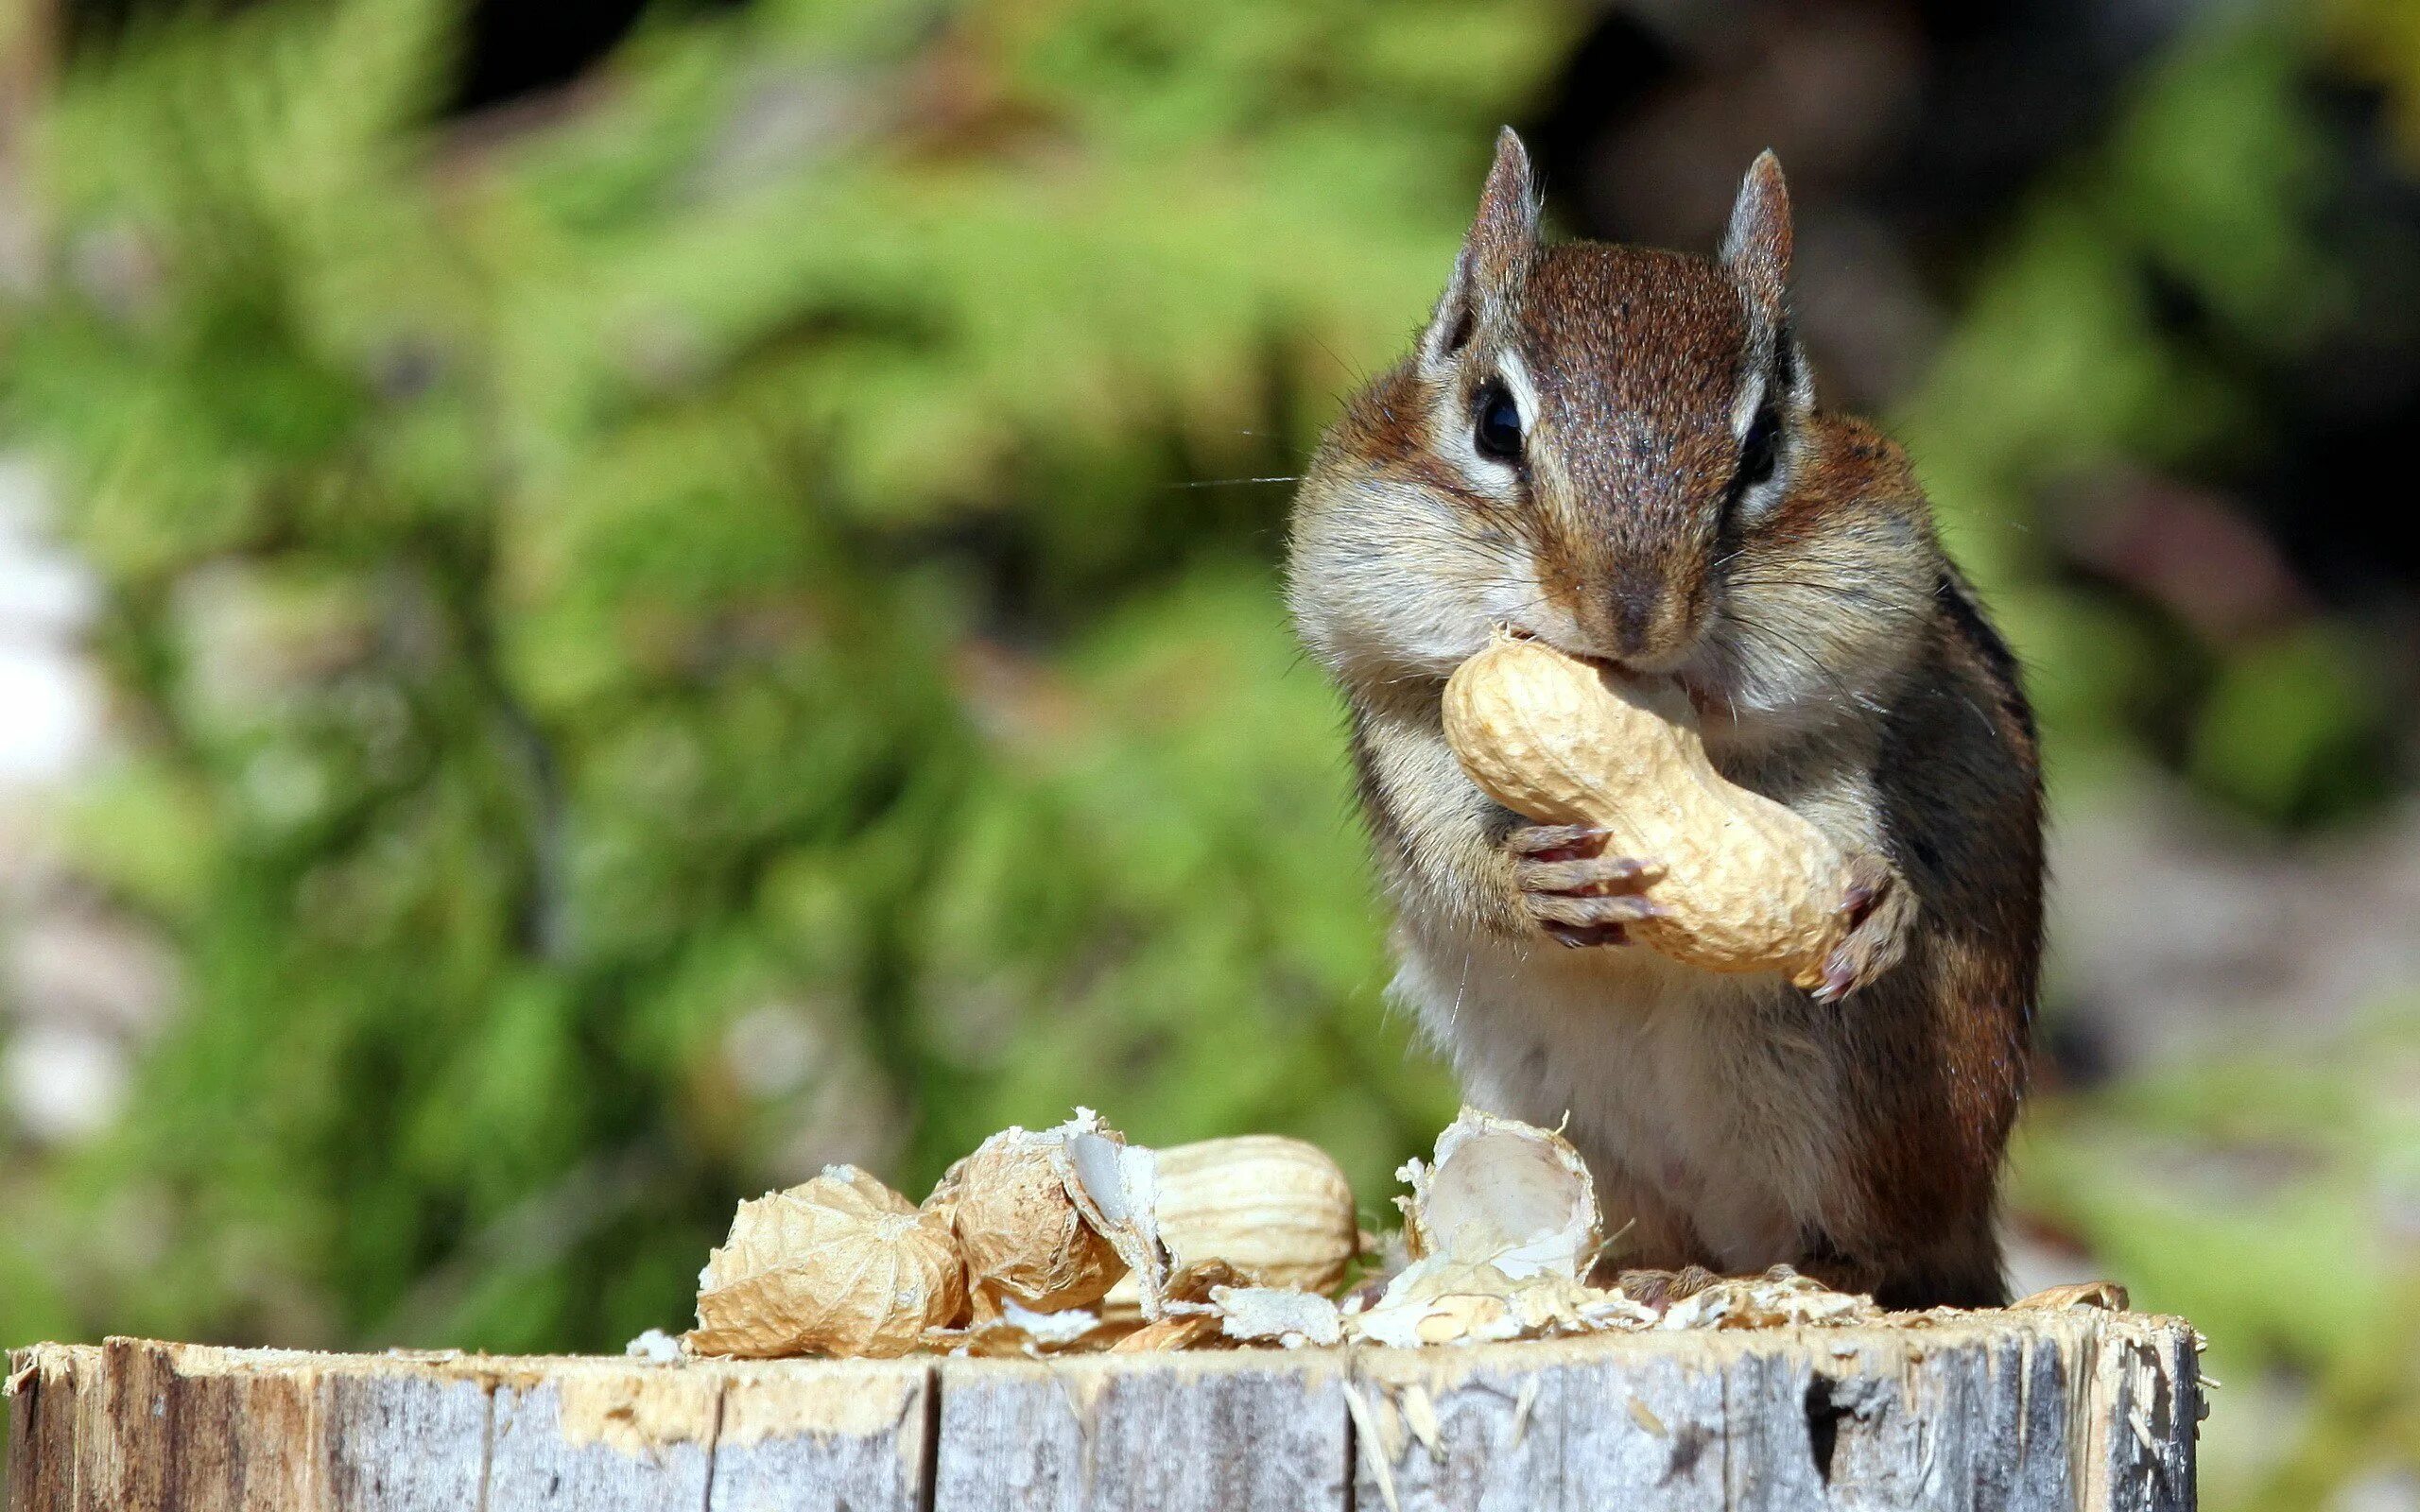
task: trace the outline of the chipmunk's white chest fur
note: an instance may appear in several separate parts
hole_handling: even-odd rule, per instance
[[[1467,1100],[1496,1112],[1565,1130],[1599,1178],[1609,1233],[1634,1225],[1612,1254],[1618,1263],[1671,1264],[1676,1214],[1729,1270],[1758,1268],[1794,1251],[1808,1224],[1839,1232],[1837,1184],[1844,1081],[1832,1046],[1796,1026],[1806,1005],[1775,976],[1721,976],[1676,964],[1641,948],[1568,949],[1543,937],[1534,944],[1509,941],[1472,926],[1406,915],[1395,993],[1453,1059]]]

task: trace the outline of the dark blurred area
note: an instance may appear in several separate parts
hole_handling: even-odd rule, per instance
[[[914,1190],[990,1129],[1089,1103],[1150,1142],[1270,1128],[1327,1144],[1374,1213],[1453,1096],[1384,1005],[1383,921],[1349,812],[1336,703],[1289,646],[1272,575],[1291,480],[1342,392],[1396,354],[1442,284],[1498,121],[1525,130],[1564,233],[1711,249],[1746,163],[1776,148],[1797,210],[1794,304],[1827,403],[1875,415],[1910,447],[1957,551],[2029,664],[2051,771],[2057,894],[2041,1077],[2009,1189],[2019,1285],[2113,1275],[2212,1337],[2204,1488],[2215,1507],[2420,1509],[2420,550],[2399,518],[2401,441],[2420,428],[2420,9],[2395,0],[1354,6],[1341,1],[593,5],[0,0],[0,1338],[147,1332],[232,1341],[599,1349],[678,1317],[733,1197],[855,1160]]]

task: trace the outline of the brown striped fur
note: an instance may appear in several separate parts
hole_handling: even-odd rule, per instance
[[[1770,154],[1750,170],[1721,258],[1540,240],[1526,155],[1508,131],[1451,284],[1410,356],[1357,394],[1323,441],[1297,501],[1288,594],[1305,640],[1347,693],[1363,805],[1399,917],[1399,993],[1454,1061],[1474,1102],[1570,1129],[1600,1177],[1612,1225],[1630,1226],[1616,1264],[1742,1270],[1783,1262],[1905,1305],[1987,1302],[2001,1296],[1993,1205],[1999,1160],[2023,1088],[2041,930],[2040,799],[2032,726],[2013,660],[1935,537],[1928,507],[1900,450],[1862,422],[1820,410],[1787,322],[1788,197]],[[1443,744],[1437,705],[1443,679],[1502,623],[1686,687],[1726,775],[1794,808],[1856,857],[1852,933],[1824,992],[1693,971],[1620,943],[1620,920],[1653,891],[1495,806],[1470,785]],[[1518,457],[1493,457],[1474,439],[1474,417],[1494,384],[1520,411]],[[1757,425],[1778,438],[1770,483],[1739,487]]]

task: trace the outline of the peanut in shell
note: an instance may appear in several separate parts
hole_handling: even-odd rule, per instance
[[[1805,988],[1822,984],[1824,961],[1845,929],[1846,862],[1838,847],[1795,812],[1723,778],[1707,755],[1695,712],[1683,693],[1664,679],[1630,679],[1532,640],[1501,637],[1459,667],[1445,686],[1443,709],[1446,739],[1473,782],[1503,806],[1542,823],[1585,825],[1608,832],[1605,853],[1660,864],[1666,870],[1649,893],[1663,914],[1628,926],[1631,937],[1677,961],[1724,972],[1778,971]]]
[[[1302,1141],[1274,1135],[1249,1135],[1166,1147],[1157,1151],[1156,1225],[1173,1265],[1224,1260],[1257,1285],[1326,1293],[1336,1288],[1360,1247],[1355,1195],[1343,1172],[1322,1149]]]
[[[691,1350],[703,1354],[769,1358],[812,1353],[844,1356],[892,1356],[916,1349],[927,1331],[953,1323],[966,1304],[964,1273],[945,1217],[929,1214],[854,1166],[834,1166],[807,1183],[740,1204],[725,1246],[714,1250],[700,1280],[699,1327],[686,1336]]]

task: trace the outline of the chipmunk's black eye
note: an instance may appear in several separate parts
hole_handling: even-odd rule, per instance
[[[1491,380],[1478,389],[1475,408],[1474,446],[1482,456],[1507,463],[1518,461],[1522,453],[1523,437],[1519,408],[1507,388],[1498,381]]]
[[[1776,469],[1779,438],[1779,417],[1775,406],[1768,403],[1759,407],[1742,442],[1736,475],[1736,490],[1742,492],[1771,480]]]

